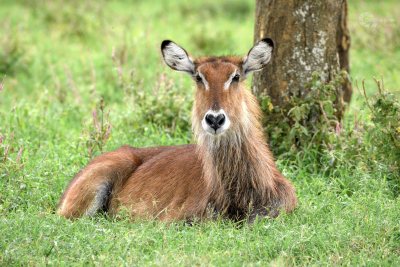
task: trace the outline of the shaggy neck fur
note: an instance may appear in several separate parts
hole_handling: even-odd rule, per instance
[[[193,127],[198,139],[199,151],[203,161],[204,175],[210,180],[213,189],[212,200],[217,211],[233,217],[242,217],[253,209],[267,208],[271,204],[270,200],[275,196],[277,191],[274,179],[277,170],[271,154],[265,141],[261,126],[259,122],[259,108],[252,94],[248,102],[244,102],[244,110],[246,111],[239,123],[220,136],[212,136],[206,133],[201,128]]]

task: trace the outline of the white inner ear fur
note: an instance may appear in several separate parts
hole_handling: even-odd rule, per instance
[[[229,89],[231,83],[234,76],[237,74],[238,70],[236,68],[229,77],[228,79],[224,84],[224,88],[225,90]]]
[[[270,61],[271,57],[272,50],[273,48],[265,42],[261,41],[262,42],[257,43],[249,52],[247,56],[243,59],[243,70],[245,74],[245,75],[253,71],[257,71],[261,69]]]
[[[188,55],[185,50],[176,44],[172,42],[171,42],[166,46],[164,47],[163,52],[163,56],[165,61],[167,65],[174,69],[180,71],[184,71],[193,74],[194,72],[195,67],[193,61]]]
[[[209,90],[209,84],[207,80],[206,80],[204,75],[199,71],[198,70],[198,74],[201,78],[206,90]]]

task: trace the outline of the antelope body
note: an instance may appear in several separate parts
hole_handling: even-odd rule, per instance
[[[260,122],[260,108],[255,98],[244,86],[243,82],[248,74],[261,69],[269,62],[273,49],[272,39],[266,38],[257,43],[245,57],[201,57],[193,60],[182,47],[170,41],[162,41],[161,50],[166,64],[176,70],[186,72],[192,76],[197,86],[192,116],[192,127],[197,140],[197,145],[188,145],[146,148],[134,148],[126,146],[99,156],[92,161],[74,177],[65,191],[59,203],[58,214],[70,218],[93,214],[100,210],[105,210],[112,215],[124,208],[134,218],[155,218],[168,221],[175,220],[187,220],[208,217],[210,212],[236,220],[248,218],[252,220],[258,216],[276,217],[281,210],[289,212],[295,208],[297,202],[293,186],[277,169],[272,155],[265,141]]]

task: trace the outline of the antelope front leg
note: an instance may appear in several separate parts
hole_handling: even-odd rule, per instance
[[[282,212],[290,212],[294,210],[297,204],[297,199],[295,194],[295,190],[292,184],[282,175],[278,174],[276,177],[276,192],[270,199],[268,203],[266,203],[264,207],[255,207],[250,213],[248,220],[251,223],[253,223],[257,217],[263,218],[264,217],[275,218]]]
[[[280,211],[279,208],[267,208],[263,207],[261,208],[257,208],[252,211],[249,215],[247,220],[249,224],[250,223],[254,223],[257,217],[260,219],[267,217],[270,218],[275,218],[279,215]]]

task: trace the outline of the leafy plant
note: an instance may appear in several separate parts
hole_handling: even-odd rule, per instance
[[[190,111],[192,104],[192,98],[185,91],[184,85],[175,83],[174,80],[167,76],[164,72],[158,73],[150,89],[143,88],[143,81],[136,79],[134,70],[127,69],[124,65],[125,53],[123,49],[113,51],[113,63],[115,68],[114,85],[117,90],[121,90],[125,92],[126,102],[133,104],[130,108],[135,112],[131,119],[135,120],[135,128],[147,124],[154,124],[170,133],[177,131],[185,132],[190,131]]]
[[[160,74],[151,94],[145,94],[142,92],[134,91],[134,100],[143,120],[160,126],[165,128],[167,132],[172,132],[177,130],[184,131],[190,131],[190,108],[192,104],[192,100],[187,95],[182,93],[182,87],[174,83],[174,81],[163,74]]]
[[[261,108],[264,114],[264,119],[263,124],[268,137],[275,154],[284,157],[297,157],[311,151],[318,153],[325,149],[330,149],[336,137],[338,127],[340,127],[337,111],[338,91],[343,83],[345,72],[339,74],[331,81],[326,83],[322,81],[321,74],[317,73],[313,73],[311,81],[306,85],[307,91],[306,95],[302,97],[292,96],[286,104],[282,106],[274,106],[268,96],[263,96],[260,98]]]
[[[109,112],[105,113],[105,104],[103,99],[100,99],[99,103],[92,113],[92,123],[89,129],[88,136],[86,142],[87,150],[89,158],[93,158],[94,154],[95,154],[96,150],[101,153],[102,153],[105,146],[107,142],[110,137],[112,128],[109,117]]]
[[[264,113],[264,126],[272,148],[279,159],[294,162],[310,172],[320,172],[332,175],[341,170],[345,169],[354,176],[360,169],[367,170],[379,177],[386,177],[388,185],[394,196],[400,195],[400,100],[392,93],[386,91],[383,86],[383,81],[376,81],[377,93],[371,97],[367,97],[364,81],[362,86],[365,99],[365,104],[368,108],[372,120],[368,123],[362,123],[358,121],[348,122],[346,127],[339,121],[336,108],[337,104],[338,89],[342,83],[344,73],[339,74],[331,82],[323,83],[319,74],[314,73],[310,82],[307,87],[309,92],[303,97],[291,97],[285,106],[273,106],[269,97],[260,97],[261,107]],[[351,180],[341,180],[347,190],[351,190]]]
[[[0,77],[6,75],[11,76],[20,71],[25,72],[27,71],[26,64],[26,58],[25,56],[26,52],[17,34],[15,34],[11,28],[3,23],[3,26],[1,23],[0,25],[3,29],[5,34],[0,35]]]
[[[383,81],[375,80],[378,89],[378,93],[370,98],[367,97],[364,82],[363,85],[363,90],[366,102],[371,114],[372,123],[366,127],[366,135],[371,145],[370,151],[373,153],[368,153],[368,156],[372,156],[376,163],[376,168],[386,176],[389,182],[391,188],[395,196],[400,195],[400,101],[394,94],[389,92],[384,89]]]

